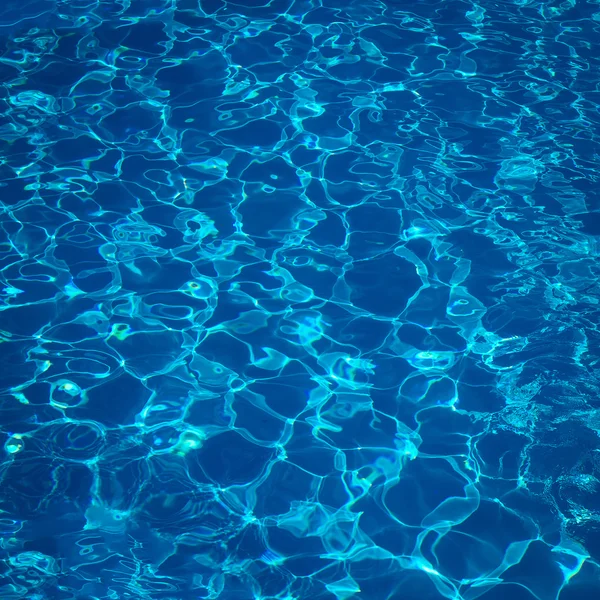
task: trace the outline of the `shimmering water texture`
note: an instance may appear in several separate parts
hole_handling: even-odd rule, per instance
[[[67,0],[3,1],[0,10],[1,387],[0,600],[593,600],[600,597],[600,417],[599,338],[600,7],[599,2],[331,0]]]

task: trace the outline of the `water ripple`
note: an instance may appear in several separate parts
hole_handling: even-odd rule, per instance
[[[5,0],[0,15],[0,308],[1,394],[0,595],[3,600],[371,599],[424,600],[587,600],[600,594],[599,313],[600,200],[598,194],[600,65],[595,49],[600,30],[600,12],[594,2],[402,2],[317,0],[95,0]]]

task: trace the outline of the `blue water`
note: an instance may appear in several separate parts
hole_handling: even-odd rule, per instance
[[[0,600],[593,600],[600,597],[600,4],[590,1],[322,0],[2,0],[0,21]]]

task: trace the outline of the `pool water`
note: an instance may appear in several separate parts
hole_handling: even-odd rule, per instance
[[[1,600],[586,600],[600,597],[600,59],[600,5],[591,1],[327,0],[3,0],[0,16],[0,596]]]

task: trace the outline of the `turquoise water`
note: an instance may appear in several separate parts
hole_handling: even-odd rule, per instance
[[[3,2],[0,8],[0,515],[0,600],[591,600],[600,597],[600,287],[600,117],[599,2],[331,0],[38,0]]]

